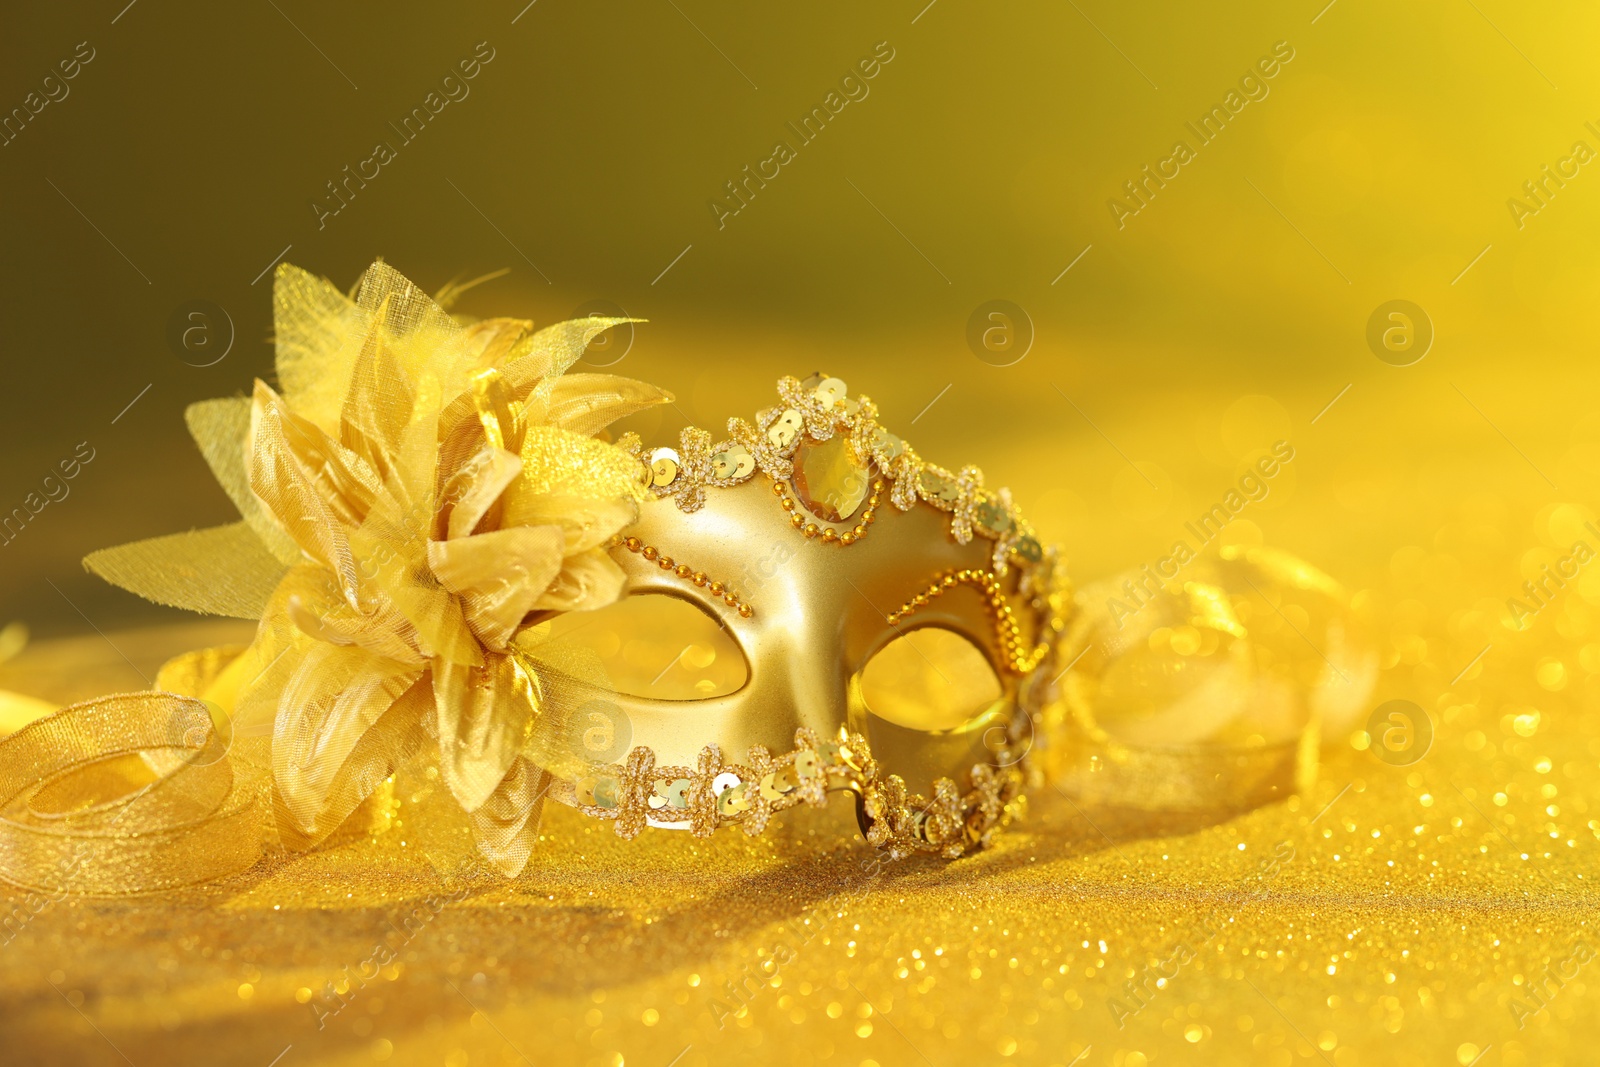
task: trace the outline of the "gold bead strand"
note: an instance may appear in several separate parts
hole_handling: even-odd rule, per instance
[[[990,571],[969,568],[945,574],[887,616],[887,623],[893,626],[959,584],[976,585],[983,594],[995,624],[998,642],[1008,667],[1018,674],[1027,673],[1037,667],[1048,650],[1048,644],[1041,644],[1025,651],[1020,627],[1003,591],[1001,580]]]
[[[753,616],[753,607],[723,582],[711,579],[705,572],[695,570],[688,565],[675,560],[655,546],[646,543],[636,536],[613,538],[609,547],[620,547],[636,554],[680,579],[688,581],[698,587],[707,588],[712,595],[721,599],[744,619]]]

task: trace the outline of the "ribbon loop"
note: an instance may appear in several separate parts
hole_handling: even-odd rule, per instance
[[[263,779],[258,769],[235,757],[220,741],[207,704],[197,699],[159,691],[108,696],[74,705],[30,724],[0,743],[0,878],[28,889],[61,894],[109,895],[148,892],[214,880],[253,865],[263,848]]]

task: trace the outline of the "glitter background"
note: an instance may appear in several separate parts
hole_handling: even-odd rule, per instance
[[[535,870],[513,886],[482,884],[438,914],[323,1030],[300,995],[352,968],[442,883],[406,840],[459,846],[459,826],[430,823],[426,781],[403,783],[399,826],[378,837],[174,899],[52,903],[0,949],[0,1030],[22,1062],[535,1063],[1139,1064],[1252,1062],[1582,1064],[1596,1040],[1590,978],[1600,745],[1600,568],[1585,568],[1518,624],[1509,605],[1588,532],[1600,494],[1600,420],[1592,411],[1599,202],[1584,163],[1558,186],[1545,175],[1595,135],[1597,13],[1585,6],[1285,4],[1114,6],[829,5],[758,15],[725,3],[569,6],[515,1],[457,13],[433,5],[329,11],[287,2],[227,13],[199,4],[88,5],[11,13],[0,41],[0,107],[18,106],[85,39],[96,56],[5,148],[0,165],[9,254],[0,265],[7,387],[0,396],[0,511],[19,505],[84,440],[96,457],[0,554],[0,611],[41,638],[0,669],[0,686],[60,702],[134,687],[168,654],[248,632],[182,620],[84,575],[77,561],[92,549],[233,517],[182,429],[186,403],[244,390],[271,366],[265,269],[277,254],[346,285],[378,253],[428,288],[510,266],[462,300],[463,311],[558,319],[599,298],[648,318],[617,370],[674,389],[680,405],[635,427],[660,438],[765,404],[775,377],[825,366],[871,396],[931,461],[980,464],[1089,580],[1155,559],[1237,481],[1244,455],[1283,438],[1297,457],[1229,528],[1229,538],[1288,547],[1347,582],[1383,660],[1377,702],[1414,701],[1435,735],[1424,759],[1393,767],[1361,735],[1329,738],[1321,782],[1309,795],[1214,826],[1153,825],[1044,796],[994,851],[952,865],[910,860],[865,879],[866,850],[819,820],[763,842],[651,834],[630,845],[557,814]],[[719,229],[715,199],[882,40],[896,51],[859,99]],[[455,101],[320,230],[313,201],[485,39],[497,54]],[[1107,207],[1282,40],[1295,57],[1130,218]],[[200,298],[228,312],[235,344],[212,366],[166,338],[173,312]],[[1021,307],[1035,337],[1020,362],[968,346],[968,319],[992,298]],[[1393,299],[1418,305],[1434,337],[1421,361],[1368,344],[1372,314]],[[745,977],[768,984],[720,1028],[718,1006]],[[0,889],[5,915],[28,900]]]

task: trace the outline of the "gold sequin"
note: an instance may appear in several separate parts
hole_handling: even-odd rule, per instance
[[[804,419],[800,412],[791,408],[781,413],[777,419],[767,430],[767,438],[772,445],[779,448],[786,448],[798,438],[804,427]]]
[[[681,460],[678,452],[670,448],[657,448],[650,453],[649,464],[652,485],[658,487],[668,487],[677,478],[681,465]]]
[[[651,807],[658,808],[686,809],[689,805],[688,794],[691,782],[686,778],[676,778],[666,782],[659,782],[653,787]],[[660,800],[659,804],[654,802]]]
[[[924,498],[948,509],[954,507],[959,497],[959,489],[954,478],[943,472],[933,468],[926,468],[920,474],[918,480],[919,489]]]
[[[831,407],[845,398],[848,390],[846,384],[842,380],[835,377],[822,376],[813,386],[809,378],[802,384],[810,389],[813,396],[824,406]]]
[[[750,803],[747,797],[747,786],[741,784],[721,792],[718,796],[718,814],[726,819],[742,814],[750,809]]]
[[[742,480],[750,476],[755,470],[755,459],[751,452],[743,446],[735,444],[715,453],[710,460],[712,476],[720,480]]]

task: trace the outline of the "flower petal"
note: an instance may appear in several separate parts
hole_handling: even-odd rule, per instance
[[[482,643],[490,649],[504,649],[517,628],[562,569],[565,541],[562,531],[554,526],[513,527],[470,537],[431,542],[428,547],[428,563],[444,588],[461,599],[466,620]]]
[[[153,538],[96,551],[84,559],[85,567],[105,580],[155,602],[199,612],[248,619],[260,618],[273,592],[289,568],[271,553],[246,522],[236,522],[228,525]]]
[[[424,670],[380,657],[364,649],[310,641],[278,695],[272,747],[273,776],[284,805],[296,829],[311,837],[326,836],[387,774],[393,745],[380,745],[347,769],[346,765],[363,739],[398,700],[423,677]],[[358,793],[345,809],[342,803]]]
[[[517,454],[504,449],[484,448],[442,484],[437,508],[440,516],[446,523],[445,536],[449,539],[465,538],[471,535],[507,489],[523,471],[523,461]]]
[[[349,755],[333,776],[314,830],[308,833],[284,818],[287,811],[281,791],[276,794],[274,806],[279,815],[280,840],[288,847],[305,849],[314,846],[336,831],[360,809],[401,764],[412,758],[427,742],[426,716],[431,708],[431,691],[425,676],[404,692],[359,739]]]
[[[460,601],[443,588],[432,573],[427,561],[427,540],[420,535],[403,540],[370,536],[374,531],[364,528],[350,539],[364,577],[369,577],[375,594],[372,608],[361,615],[370,627],[393,627],[396,633],[409,637],[414,649],[424,658],[442,657],[463,665],[482,665],[483,657],[479,644],[465,620]],[[350,636],[365,643],[366,639],[358,630]]]
[[[492,320],[469,327],[462,341],[472,371],[497,368],[509,398],[518,404],[527,401],[536,387],[545,390],[532,405],[543,419],[542,413],[552,409],[554,384],[568,367],[581,356],[594,336],[619,323],[645,321],[636,319],[594,317],[560,322],[528,336],[524,331],[529,324],[521,320]],[[441,471],[454,471],[485,444],[473,394],[467,389],[448,402],[437,424]],[[616,386],[613,392],[633,394],[632,387]],[[595,427],[602,427],[621,415],[612,415]],[[573,395],[569,392],[563,398],[563,403]],[[647,403],[661,402],[651,398]]]
[[[465,366],[451,366],[463,353],[464,329],[426,293],[380,258],[367,268],[356,287],[355,304],[372,313],[395,352],[401,366],[412,370],[429,366],[437,373],[465,377]]]
[[[551,776],[520,755],[514,762],[510,771],[484,804],[467,816],[480,851],[505,877],[515,878],[522,872],[538,839],[538,831]]]
[[[613,326],[629,322],[643,322],[647,320],[623,317],[592,316],[559,322],[536,332],[521,344],[505,368],[508,382],[515,388],[525,387],[539,380],[559,377],[583,355],[593,338]]]
[[[474,371],[501,366],[511,357],[516,345],[532,332],[533,321],[504,317],[496,317],[479,321],[466,327],[463,344]],[[467,409],[471,407],[470,397],[465,397]]]
[[[534,605],[536,610],[574,611],[595,609],[617,601],[626,581],[624,570],[602,549],[596,548],[567,558],[561,573]]]
[[[367,464],[312,423],[295,415],[267,385],[258,379],[253,400],[250,486],[301,549],[336,573],[347,596],[354,602],[358,581],[348,542],[348,532],[363,521],[381,487]]]
[[[248,466],[251,402],[248,398],[236,396],[195,402],[185,409],[185,423],[213,474],[245,520],[275,557],[288,566],[303,560],[301,551],[277,524],[250,488]]]
[[[326,430],[336,427],[341,398],[359,348],[358,336],[371,320],[371,313],[360,308],[331,283],[289,263],[281,263],[275,271],[273,293],[274,314],[275,370],[284,398],[292,408]]]
[[[366,461],[380,481],[387,481],[401,447],[403,435],[412,417],[415,396],[411,383],[382,337],[383,308],[379,308],[377,319],[368,331],[352,372],[340,416],[340,442]]]
[[[619,419],[649,407],[671,402],[672,394],[647,383],[614,375],[581,373],[564,375],[537,390],[529,401],[528,421],[533,423],[545,421],[552,425],[591,437]],[[541,402],[545,410],[538,411]]]
[[[521,453],[523,464],[523,476],[508,493],[504,502],[503,526],[540,524],[532,516],[538,513],[540,495],[557,494],[599,501],[641,501],[645,498],[640,461],[611,444],[555,427],[530,425],[525,433]]]
[[[523,498],[515,511],[519,524],[533,526],[558,526],[565,534],[565,554],[573,555],[601,545],[638,519],[638,506],[629,499],[598,499],[568,494],[555,493]]]
[[[441,770],[447,786],[466,812],[474,812],[486,802],[502,782],[531,731],[538,705],[537,682],[512,655],[489,655],[483,667],[468,667],[437,658],[433,665],[433,686],[437,718]]]

